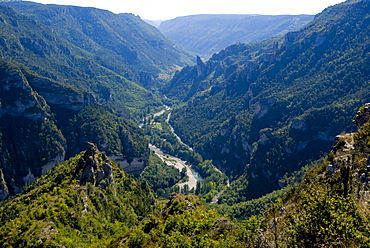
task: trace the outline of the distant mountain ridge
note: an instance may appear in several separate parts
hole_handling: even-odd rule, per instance
[[[310,15],[237,15],[225,14],[221,15],[211,14],[204,14],[200,15],[195,15],[179,17],[171,20],[162,21],[158,29],[168,37],[188,50],[199,55],[208,56],[220,51],[230,45],[237,43],[247,43],[260,42],[264,40],[282,35],[290,31],[295,31],[312,20],[314,16]]]

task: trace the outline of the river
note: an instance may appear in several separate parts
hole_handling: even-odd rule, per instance
[[[202,179],[200,175],[194,170],[191,167],[187,162],[176,157],[166,154],[159,148],[151,144],[149,144],[149,148],[156,153],[157,156],[165,163],[170,166],[173,166],[181,171],[184,168],[186,168],[186,173],[188,177],[188,181],[186,182],[180,183],[177,185],[181,188],[185,186],[183,185],[188,185],[190,191],[192,189],[196,190],[197,181],[201,181]],[[190,149],[193,150],[189,146],[182,142],[181,138],[175,133],[173,128],[169,123],[170,118],[171,116],[171,112],[167,115],[166,121],[169,125],[171,129],[172,134],[173,133],[180,143],[186,146]],[[153,115],[155,117],[162,115],[167,111],[171,109],[171,108],[165,105],[164,104],[164,109],[158,112]],[[139,125],[140,128],[143,125]]]
[[[175,133],[174,129],[169,122],[171,116],[171,112],[170,112],[167,117],[166,120],[166,122],[169,126],[171,130],[171,131],[177,139],[179,142],[180,143],[182,144],[191,150],[193,150],[193,148],[192,148],[183,142],[179,136]]]
[[[151,144],[149,144],[149,148],[156,153],[157,156],[165,163],[169,166],[173,166],[176,168],[181,172],[183,168],[186,168],[186,173],[188,177],[188,181],[187,182],[179,183],[178,186],[183,189],[184,185],[188,185],[189,189],[189,190],[193,189],[195,190],[197,185],[197,181],[201,181],[202,179],[200,175],[189,166],[187,162],[176,157],[166,154],[164,154],[162,150]]]

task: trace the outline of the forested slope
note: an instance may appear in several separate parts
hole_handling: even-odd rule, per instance
[[[259,196],[278,187],[278,182],[285,173],[295,171],[308,162],[318,158],[324,153],[329,151],[334,136],[342,131],[354,129],[349,125],[351,113],[369,99],[370,51],[369,38],[370,10],[369,1],[349,1],[329,8],[316,16],[314,20],[299,31],[291,32],[280,38],[269,40],[262,43],[233,45],[214,55],[206,62],[198,61],[197,66],[185,68],[174,76],[172,81],[163,90],[168,97],[185,101],[186,105],[173,112],[171,121],[176,131],[184,141],[192,146],[206,158],[213,159],[219,167],[230,175],[240,175],[246,172],[249,184],[244,196],[249,197]]]
[[[22,65],[0,58],[0,84],[1,88],[0,95],[0,161],[1,181],[0,194],[2,200],[13,194],[19,193],[23,189],[24,185],[32,182],[57,164],[85,149],[87,142],[93,142],[110,157],[117,161],[125,170],[138,175],[148,163],[149,155],[148,141],[141,130],[132,122],[117,116],[117,113],[108,108],[96,103],[92,93],[70,87],[41,76]]]
[[[0,88],[0,113],[1,157],[0,161],[1,179],[1,199],[22,191],[25,185],[31,183],[57,164],[85,149],[86,142],[93,142],[111,158],[118,162],[122,168],[134,174],[139,174],[148,163],[149,155],[148,140],[137,126],[127,119],[140,118],[138,113],[148,113],[163,105],[160,99],[143,86],[150,88],[164,82],[175,69],[190,63],[189,54],[167,39],[157,30],[132,14],[117,15],[105,10],[69,6],[47,5],[21,1],[15,2],[6,2],[0,3]]]
[[[192,63],[189,53],[178,47],[164,36],[156,29],[132,14],[114,14],[108,11],[92,8],[75,7],[71,6],[45,5],[36,3],[19,1],[1,3],[1,35],[0,50],[3,57],[24,64],[41,75],[78,88],[91,91],[103,102],[122,112],[126,117],[131,112],[144,109],[148,106],[159,106],[161,101],[143,87],[155,88],[169,78],[173,71],[181,67]]]
[[[0,244],[5,247],[57,247],[61,246],[80,247],[230,247],[368,247],[369,239],[369,210],[367,205],[369,188],[369,174],[370,104],[365,104],[358,112],[354,122],[359,128],[358,132],[339,135],[330,153],[305,174],[303,182],[291,188],[284,197],[270,203],[262,215],[233,221],[214,210],[207,210],[200,198],[191,194],[185,195],[173,193],[168,201],[155,201],[152,192],[145,181],[140,182],[125,173],[90,142],[87,150],[51,170],[45,175],[29,186],[25,192],[0,203]]]

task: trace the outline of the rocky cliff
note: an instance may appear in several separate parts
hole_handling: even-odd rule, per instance
[[[26,183],[30,183],[43,174],[56,163],[64,161],[66,146],[66,141],[61,132],[56,125],[49,106],[43,97],[38,94],[30,85],[25,74],[21,71],[19,67],[4,60],[1,60],[0,71],[0,80],[1,88],[0,95],[1,107],[0,114],[1,150],[1,158],[0,163],[2,184],[1,191],[1,200],[5,199],[8,195],[19,193]]]
[[[62,162],[67,158],[74,156],[86,148],[86,142],[94,142],[99,144],[99,148],[106,152],[108,156],[117,160],[125,170],[134,174],[139,174],[144,169],[148,162],[149,154],[148,142],[138,128],[132,123],[116,116],[116,115],[100,106],[94,104],[95,99],[91,93],[67,86],[50,79],[40,76],[20,64],[16,64],[0,58],[0,111],[0,197],[1,201],[11,195],[21,192],[25,184],[31,183],[56,165]],[[103,168],[104,175],[107,168]]]

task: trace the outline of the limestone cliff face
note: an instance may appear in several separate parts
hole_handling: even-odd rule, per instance
[[[278,100],[274,97],[270,97],[270,98],[263,99],[257,102],[256,106],[254,110],[254,112],[255,116],[259,119],[266,115],[271,109],[276,102]]]
[[[9,195],[9,190],[7,186],[7,184],[4,178],[4,175],[1,170],[0,173],[0,200],[5,200]]]
[[[28,74],[27,77],[28,81],[32,88],[40,94],[46,101],[50,105],[61,107],[59,108],[75,111],[80,111],[86,106],[93,104],[95,100],[94,96],[90,93],[68,87],[59,83],[43,77],[38,77],[34,75]]]
[[[206,69],[207,69],[205,65],[199,56],[197,56],[197,63],[196,67],[197,71],[197,77],[199,78],[204,77],[206,73]]]
[[[60,131],[57,127],[51,115],[50,108],[43,97],[38,94],[30,85],[25,75],[20,68],[6,61],[0,60],[0,132],[1,136],[0,145],[0,164],[1,176],[0,199],[4,199],[11,195],[21,191],[25,183],[30,183],[43,174],[57,163],[64,161],[66,143],[64,138]]]
[[[48,115],[46,111],[45,112],[46,105],[45,101],[37,96],[37,94],[33,91],[28,82],[24,76],[20,71],[16,70],[1,70],[1,76],[0,80],[1,86],[1,103],[0,118],[7,115],[13,117],[22,117],[36,121],[47,117]]]
[[[118,156],[112,155],[108,157],[113,160],[119,164],[122,169],[126,172],[136,176],[140,175],[141,173],[148,164],[150,152],[149,151],[149,150],[142,155],[144,156],[127,159],[120,156]]]
[[[125,171],[136,175],[140,174],[148,163],[149,153],[147,142],[144,135],[136,132],[140,129],[103,108],[89,106],[96,101],[92,94],[63,85],[47,78],[41,77],[26,69],[0,59],[0,201],[11,195],[21,192],[25,184],[31,183],[59,163],[85,149],[87,141],[98,143],[99,147],[120,164]],[[111,167],[105,163],[98,167],[95,159],[87,157],[81,170],[80,178],[82,182],[90,182],[102,187],[110,181]],[[81,119],[75,117],[80,113]]]

